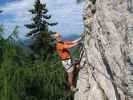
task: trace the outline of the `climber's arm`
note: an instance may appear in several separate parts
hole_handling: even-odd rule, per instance
[[[81,40],[81,38],[79,38],[73,41],[66,41],[63,43],[70,45],[77,43],[79,43]]]
[[[64,41],[65,44],[70,45],[74,43],[71,41]]]
[[[71,48],[79,44],[81,40],[81,38],[79,38],[73,41],[64,41],[64,48]]]
[[[79,43],[81,41],[81,37],[77,39],[73,41],[71,42],[73,43]]]
[[[65,44],[64,42],[64,48],[67,48],[65,49],[69,48],[68,49],[74,47],[80,43],[77,42],[75,43],[69,44]]]

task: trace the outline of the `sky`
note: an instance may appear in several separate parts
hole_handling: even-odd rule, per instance
[[[42,4],[43,3],[45,2],[47,5],[48,11],[49,9],[49,14],[53,15],[52,16],[52,20],[51,18],[50,22],[58,22],[58,25],[54,26],[55,27],[50,27],[50,30],[60,32],[63,36],[80,35],[80,34],[83,30],[82,13],[82,11],[83,3],[78,4],[77,5],[76,0],[69,0],[71,1],[65,0],[54,0],[54,3],[53,0],[41,0]],[[0,24],[1,22],[4,26],[6,31],[5,34],[7,35],[12,32],[13,29],[16,25],[19,26],[19,36],[22,38],[26,37],[25,36],[25,32],[26,34],[29,30],[24,27],[24,25],[31,22],[32,15],[27,11],[31,9],[32,9],[33,5],[35,0],[0,0],[0,9],[4,10],[3,11],[3,12],[0,16]]]

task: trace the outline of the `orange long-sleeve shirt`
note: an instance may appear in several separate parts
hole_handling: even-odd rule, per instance
[[[62,60],[70,59],[71,57],[70,53],[68,49],[69,47],[70,49],[70,45],[73,43],[69,42],[58,42],[56,45],[56,50],[59,56]]]

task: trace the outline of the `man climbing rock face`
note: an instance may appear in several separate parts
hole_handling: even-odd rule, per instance
[[[62,63],[64,67],[66,72],[67,72],[68,76],[68,82],[70,86],[70,88],[72,91],[76,91],[77,89],[76,88],[76,84],[74,72],[76,67],[75,66],[72,62],[71,55],[68,49],[74,47],[79,44],[81,39],[80,38],[76,40],[72,41],[62,41],[60,33],[56,33],[55,35],[54,33],[54,38],[55,38],[57,42],[56,45],[56,52],[57,52],[59,56],[62,61]]]

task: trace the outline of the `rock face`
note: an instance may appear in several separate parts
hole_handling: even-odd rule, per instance
[[[133,100],[133,0],[95,0],[86,0],[85,4],[84,9],[83,17],[85,26],[85,31],[83,34],[83,45],[82,54],[83,52],[81,63],[81,69],[79,73],[78,81],[77,82],[77,86],[79,90],[75,95],[75,100]]]

